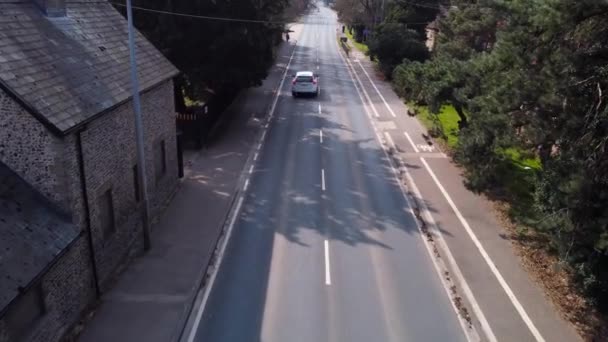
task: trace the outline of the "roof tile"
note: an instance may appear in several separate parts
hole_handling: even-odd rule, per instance
[[[67,2],[67,17],[47,18],[29,1],[18,2],[14,0],[9,2],[0,0],[0,79],[15,93],[42,115],[61,132],[65,132],[105,110],[130,97],[130,84],[128,40],[126,20],[109,3],[97,1],[85,2]],[[150,87],[176,75],[178,70],[152,46],[141,34],[137,33],[136,38],[138,65],[138,76],[142,87]],[[73,108],[67,118],[65,108]],[[95,83],[94,92],[90,85]],[[54,104],[63,103],[61,107]]]

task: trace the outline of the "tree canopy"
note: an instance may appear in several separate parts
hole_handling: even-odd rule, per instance
[[[461,117],[461,128],[456,153],[457,160],[466,168],[469,183],[474,189],[481,190],[499,186],[503,180],[506,149],[513,148],[536,156],[540,161],[541,169],[525,171],[532,175],[531,207],[535,216],[532,225],[549,239],[551,249],[573,268],[583,289],[604,311],[608,311],[608,196],[608,27],[608,3],[589,0],[543,0],[479,1],[455,0],[446,15],[440,18],[438,40],[431,59],[425,62],[405,62],[394,69],[394,82],[398,91],[411,100],[430,105],[435,112],[445,103],[453,103]],[[508,168],[509,173],[522,171]]]
[[[284,13],[290,4],[290,0],[236,0],[230,1],[196,0],[134,0],[133,5],[163,11],[205,16],[240,19],[268,21],[273,23],[252,23],[235,21],[213,20],[165,14],[134,9],[134,24],[149,39],[182,71],[182,75],[176,82],[178,91],[183,91],[190,99],[198,100],[208,88],[217,93],[228,92],[259,84],[264,78],[273,61],[274,47],[281,38],[281,33],[285,30]]]

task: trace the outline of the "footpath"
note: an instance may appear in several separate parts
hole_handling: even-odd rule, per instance
[[[278,50],[276,62],[261,86],[243,91],[223,115],[224,120],[209,145],[204,150],[185,153],[185,175],[175,196],[158,223],[153,227],[151,239],[151,250],[133,261],[119,277],[113,288],[103,294],[100,305],[86,325],[79,338],[80,342],[126,342],[136,341],[157,342],[178,341],[190,314],[195,297],[204,281],[225,221],[240,187],[240,176],[248,161],[250,152],[262,122],[269,109],[295,44],[291,42],[281,44]]]
[[[558,314],[558,310],[544,292],[541,285],[525,269],[510,240],[510,234],[504,227],[493,206],[485,197],[473,193],[465,187],[461,170],[425,136],[427,131],[416,119],[407,114],[408,108],[393,90],[391,84],[383,80],[374,63],[351,44],[349,63],[376,114],[374,120],[402,174],[404,184],[424,226],[430,231],[431,237],[450,270],[448,277],[454,280],[468,312],[473,315],[473,323],[484,336],[483,340],[496,341],[574,341],[581,340],[574,328]]]

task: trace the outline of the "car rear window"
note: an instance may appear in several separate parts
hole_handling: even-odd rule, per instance
[[[298,76],[296,80],[298,82],[309,82],[309,83],[313,81],[313,77],[311,76]]]

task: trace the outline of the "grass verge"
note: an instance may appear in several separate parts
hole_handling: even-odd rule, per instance
[[[346,32],[345,33],[350,42],[359,50],[364,53],[367,54],[369,50],[368,46],[366,44],[357,42],[354,38],[353,36],[348,29],[344,31]]]

